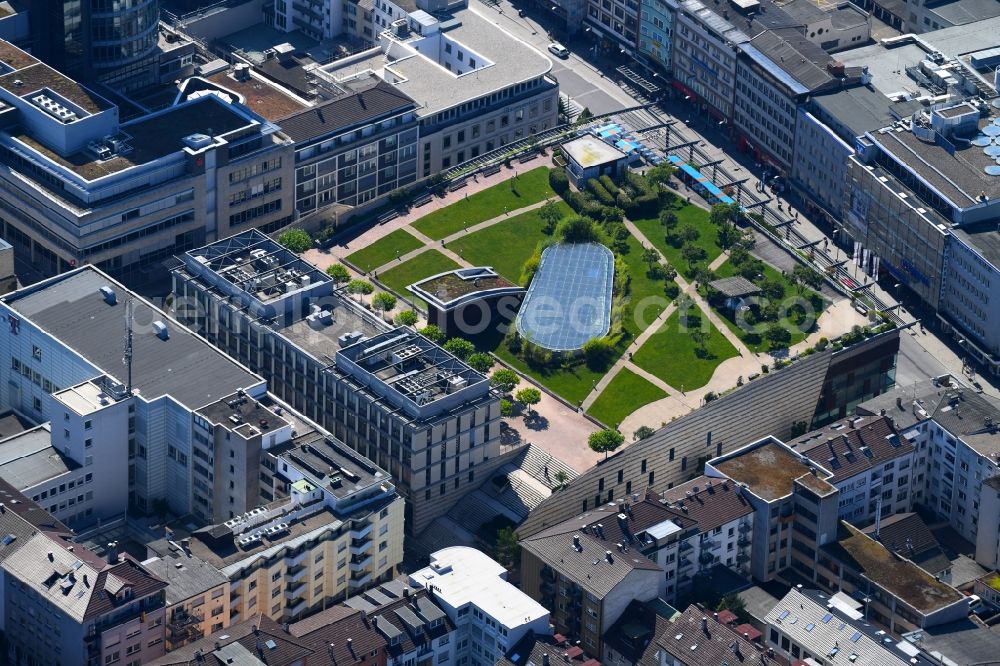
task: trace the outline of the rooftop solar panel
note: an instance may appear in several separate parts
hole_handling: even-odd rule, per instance
[[[588,340],[605,336],[610,329],[614,267],[614,256],[608,248],[596,243],[568,244],[552,245],[544,251],[538,268],[519,312],[517,327],[520,334],[540,346],[553,351],[566,351],[580,349]]]

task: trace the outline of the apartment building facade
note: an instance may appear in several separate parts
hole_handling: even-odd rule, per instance
[[[373,74],[368,79],[355,82],[356,90],[348,90],[340,97],[284,118],[280,122],[283,132],[295,142],[295,171],[296,211],[305,216],[334,204],[349,206],[361,205],[415,182],[418,176],[417,154],[419,129],[414,101]]]
[[[117,107],[5,41],[0,44],[0,59],[9,71],[0,90],[8,120],[0,136],[1,230],[20,258],[42,274],[54,274],[89,262],[116,274],[150,269],[176,252],[241,229],[260,227],[276,229],[293,219],[292,142],[278,133],[277,127],[242,106],[211,94],[120,124]]]
[[[164,642],[164,652],[177,650],[212,633],[230,627],[229,581],[222,573],[207,563],[187,555],[181,548],[172,548],[161,556],[152,557],[143,561],[142,565],[155,576],[168,584],[165,590]]]
[[[174,292],[177,303],[188,304],[180,318],[218,347],[267,378],[275,395],[389,472],[407,501],[407,528],[418,532],[487,476],[500,459],[499,399],[490,391],[488,380],[425,338],[403,328],[392,329],[334,293],[330,278],[259,233],[247,233],[182,255],[183,267],[174,270]],[[395,373],[413,371],[416,383],[385,381]]]
[[[637,47],[638,58],[643,61],[655,71],[670,72],[672,67],[673,35],[679,4],[673,0],[648,0],[640,4],[639,33]]]
[[[587,16],[586,23],[594,29],[595,34],[599,35],[614,44],[621,50],[633,56],[638,44],[640,29],[640,2],[636,0],[590,0],[587,6]]]

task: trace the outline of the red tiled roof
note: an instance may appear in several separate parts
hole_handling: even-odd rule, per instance
[[[736,615],[728,610],[723,610],[718,613],[718,621],[723,624],[727,625],[732,623],[738,619]]]
[[[745,623],[735,627],[735,631],[741,636],[746,636],[749,641],[756,641],[762,636],[761,632],[750,625]]]
[[[567,649],[566,654],[572,659],[577,657],[583,654],[583,650],[578,646],[574,646]]]

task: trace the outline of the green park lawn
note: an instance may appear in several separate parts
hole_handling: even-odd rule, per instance
[[[397,256],[405,254],[421,247],[423,243],[404,229],[397,229],[374,243],[351,254],[346,257],[348,261],[362,271],[371,271],[397,258]]]
[[[719,364],[738,353],[731,343],[714,327],[697,305],[691,305],[691,315],[700,314],[701,321],[709,333],[705,346],[707,353],[703,356],[698,355],[696,346],[689,332],[681,330],[681,312],[676,310],[633,356],[633,362],[645,370],[658,377],[671,386],[684,391],[697,389],[708,383]]]
[[[709,219],[709,212],[695,205],[680,203],[673,209],[678,218],[678,230],[688,225],[693,227],[699,231],[699,238],[691,243],[705,250],[706,256],[700,265],[707,265],[723,251],[717,244],[718,231]],[[681,275],[690,275],[693,267],[683,258],[681,248],[666,243],[666,229],[656,217],[633,220],[635,225]]]
[[[808,309],[813,311],[814,315],[810,317],[794,311],[784,320],[792,337],[787,344],[781,344],[777,348],[790,347],[802,341],[811,331],[815,322],[828,304],[822,296],[809,288],[804,288],[800,291],[791,281],[779,271],[765,263],[764,268],[764,279],[779,281],[785,286],[785,299],[802,299],[809,302]],[[757,325],[759,332],[755,336],[753,331],[746,331],[739,327],[733,318],[733,313],[727,309],[716,309],[717,313],[733,333],[737,335],[752,352],[768,352],[774,347],[762,334],[769,324],[765,322]],[[737,274],[737,269],[727,260],[713,273],[720,278],[729,277]]]
[[[567,367],[561,366],[546,368],[532,368],[525,361],[511,353],[504,344],[499,344],[495,349],[495,354],[504,361],[513,367],[534,379],[573,404],[580,404],[593,389],[596,384],[605,374],[606,370],[596,371],[592,370],[582,363]]]
[[[377,275],[378,280],[400,295],[415,302],[425,310],[427,306],[421,299],[417,299],[406,287],[427,277],[460,267],[452,259],[433,249],[429,249],[400,264]]]
[[[491,266],[500,274],[515,283],[519,282],[523,265],[534,252],[539,243],[549,239],[543,232],[544,223],[538,215],[539,209],[534,209],[452,241],[448,245],[449,249],[461,255],[463,259],[474,265]],[[573,212],[566,203],[560,200],[556,203],[564,218]]]
[[[644,378],[623,367],[605,388],[589,408],[588,413],[610,427],[616,427],[629,415],[644,405],[666,397],[667,393]]]
[[[548,167],[539,167],[532,170],[519,174],[514,182],[515,189],[511,189],[511,181],[508,179],[482,191],[462,199],[446,207],[430,213],[412,224],[417,230],[433,239],[438,240],[460,231],[467,226],[471,226],[504,214],[505,210],[512,211],[541,201],[553,195],[548,183]]]
[[[630,288],[628,300],[621,312],[623,329],[627,335],[622,351],[665,310],[669,302],[664,289],[666,283],[662,280],[654,280],[648,277],[648,266],[642,260],[642,245],[631,235],[627,240],[629,251],[620,256],[628,268],[630,277]]]

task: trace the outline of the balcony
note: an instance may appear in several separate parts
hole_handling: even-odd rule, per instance
[[[301,599],[293,605],[291,605],[286,607],[286,615],[293,617],[300,615],[306,608],[306,603],[305,599]]]
[[[360,575],[351,574],[348,583],[350,589],[356,589],[365,585],[372,581],[372,577],[371,571]]]
[[[302,552],[295,555],[286,555],[285,560],[285,566],[290,569],[295,567],[302,563],[305,559],[307,555],[307,550],[303,548]]]
[[[352,540],[350,547],[350,551],[352,555],[361,555],[371,550],[373,541],[370,539],[356,540]]]
[[[284,595],[287,600],[294,600],[303,594],[306,588],[306,584],[303,580],[303,582],[288,584],[285,588]]]
[[[364,526],[356,528],[353,525],[350,534],[351,538],[355,540],[363,540],[371,534],[373,527],[371,523],[366,523]]]
[[[737,541],[737,545],[742,548],[750,545],[751,543],[750,539],[746,535],[741,535]]]
[[[693,549],[693,545],[688,541],[685,540],[680,543],[679,548],[679,552],[683,553],[689,550]]]
[[[361,557],[361,556],[352,557],[349,565],[352,572],[358,572],[367,570],[371,564],[373,559],[371,555]]]
[[[289,583],[297,582],[303,578],[307,570],[306,566],[299,566],[292,569],[288,569],[285,574],[285,580]]]
[[[704,551],[699,554],[699,564],[706,565],[710,564],[714,562],[715,558],[710,552]]]
[[[739,532],[744,534],[748,532],[752,529],[750,522],[741,522],[738,527]]]

